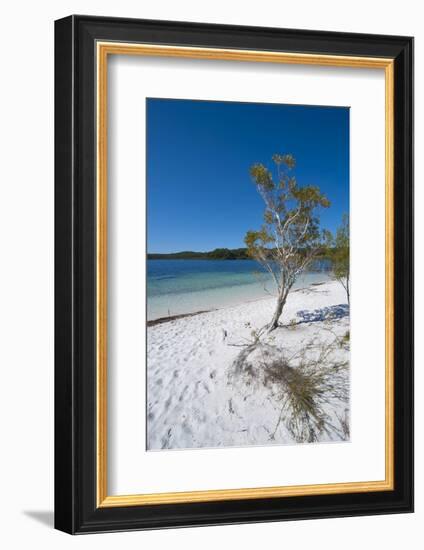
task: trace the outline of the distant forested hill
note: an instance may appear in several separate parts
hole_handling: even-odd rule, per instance
[[[230,249],[226,248],[219,248],[206,252],[184,251],[173,253],[164,254],[158,253],[148,253],[148,259],[192,259],[215,260],[227,260],[246,259],[250,259],[247,253],[247,249],[245,248]],[[324,247],[317,251],[314,259],[319,260],[330,259],[331,255],[331,250]]]
[[[248,259],[247,250],[246,248],[231,249],[225,248],[218,248],[212,251],[204,252],[185,251],[167,254],[153,253],[148,253],[148,259],[202,259],[209,260],[207,259],[215,260],[220,259],[225,260]]]

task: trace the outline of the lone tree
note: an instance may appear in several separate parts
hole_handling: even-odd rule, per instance
[[[321,245],[322,241],[317,212],[320,207],[328,208],[330,203],[317,186],[299,186],[291,172],[295,167],[295,158],[290,154],[275,154],[272,159],[274,165],[272,171],[262,164],[255,164],[249,169],[252,180],[265,203],[264,223],[260,230],[246,232],[245,241],[249,255],[262,264],[272,277],[277,287],[277,302],[274,314],[268,328],[270,332],[277,327],[289,293],[299,274],[308,266]]]
[[[349,233],[349,216],[345,213],[342,218],[342,223],[338,228],[334,237],[330,231],[325,231],[325,237],[328,251],[327,254],[331,262],[334,278],[342,285],[346,292],[348,304],[350,305],[350,274]]]

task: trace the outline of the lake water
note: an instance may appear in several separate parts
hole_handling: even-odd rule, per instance
[[[267,272],[255,260],[147,260],[147,316],[149,320],[173,315],[220,308],[275,295],[275,285]],[[294,288],[308,287],[311,283],[323,282],[329,279],[328,267],[323,260],[314,264],[311,270],[301,275],[295,283]]]

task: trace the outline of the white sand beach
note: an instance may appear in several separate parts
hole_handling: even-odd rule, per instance
[[[349,440],[349,316],[344,289],[337,281],[331,281],[290,292],[281,320],[282,326],[268,334],[264,332],[252,348],[257,333],[270,321],[275,304],[275,298],[271,297],[234,306],[171,320],[148,327],[147,418],[147,444],[149,450],[324,442]],[[294,399],[291,393],[296,391],[297,372],[315,392],[313,406],[309,409],[309,396]],[[247,356],[237,363],[243,353]]]

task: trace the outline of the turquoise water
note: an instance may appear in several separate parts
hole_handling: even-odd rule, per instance
[[[216,309],[262,298],[275,294],[275,286],[269,274],[256,262],[252,260],[147,260],[147,315],[149,320],[168,316],[205,310]],[[324,262],[316,262],[310,271],[302,275],[295,283],[295,288],[306,286],[314,282],[323,282],[329,279],[327,268]]]

